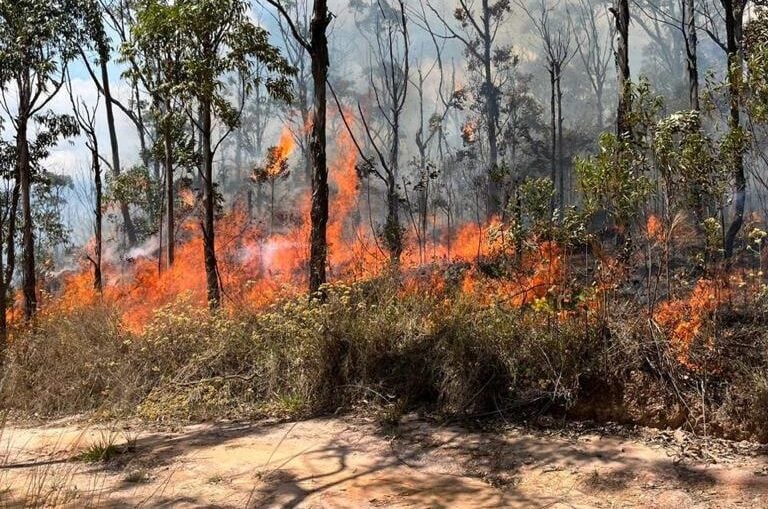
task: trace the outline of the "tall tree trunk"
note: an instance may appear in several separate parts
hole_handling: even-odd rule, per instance
[[[172,135],[170,131],[170,126],[165,126],[164,131],[164,171],[165,175],[166,227],[167,234],[166,249],[166,259],[167,267],[171,267],[174,263],[175,249],[174,192],[173,148],[173,144]],[[166,114],[170,115],[170,104],[166,103]]]
[[[102,228],[103,224],[102,215],[102,190],[101,167],[99,158],[97,145],[95,144],[92,156],[93,160],[92,162],[94,174],[95,200],[94,212],[95,216],[95,227],[94,225],[95,241],[94,278],[94,289],[101,293],[103,287],[102,272],[102,247],[103,243],[102,236]]]
[[[2,255],[0,252],[0,266],[2,269],[0,272],[0,337],[7,347],[7,325],[8,293],[12,282],[15,269],[16,241],[17,214],[20,197],[20,178],[18,172],[18,168],[16,168],[14,174],[15,183],[12,192],[10,205],[8,213],[8,220],[7,233],[5,239],[6,260],[4,268],[1,263]]]
[[[236,131],[235,138],[236,141],[235,152],[236,180],[239,185],[247,184],[248,180],[243,171],[243,128],[241,127]],[[237,205],[237,203],[233,204],[233,210]]]
[[[327,0],[315,0],[310,25],[310,49],[311,67],[313,79],[314,109],[310,147],[313,166],[312,179],[312,192],[309,272],[309,291],[311,295],[317,293],[326,280],[328,202],[329,192],[327,179],[328,175],[326,155],[326,110],[327,102],[326,93],[329,58],[326,30],[330,21]]]
[[[499,108],[496,88],[493,81],[492,68],[492,43],[491,14],[488,0],[482,0],[483,41],[484,87],[486,98],[486,116],[489,151],[488,185],[487,194],[487,219],[500,215],[503,206],[501,198],[502,194],[501,190],[503,182],[498,170],[498,150],[497,129],[499,114]]]
[[[393,265],[399,265],[400,259],[403,249],[403,243],[399,212],[400,198],[397,187],[399,179],[400,128],[400,114],[396,106],[393,109],[392,135],[393,135],[389,164],[390,170],[390,175],[388,175],[388,206],[387,229],[388,237],[390,241],[390,263]],[[394,90],[395,85],[393,80],[393,105],[397,102]]]
[[[686,56],[686,62],[688,74],[689,88],[689,97],[691,109],[697,111],[700,109],[699,96],[699,85],[697,55],[697,34],[695,22],[695,0],[685,0],[683,22]]]
[[[25,318],[29,319],[35,314],[37,307],[34,239],[31,208],[31,167],[29,157],[27,134],[27,118],[19,121],[19,131],[17,137],[18,160],[21,190],[22,217],[23,223],[22,237],[23,253],[23,268],[22,287],[24,299],[24,312]]]
[[[118,140],[117,138],[112,98],[108,69],[108,55],[109,49],[104,45],[100,45],[99,52],[100,67],[102,80],[102,87],[105,98],[105,106],[112,158],[112,172],[114,176],[118,176],[121,172]],[[121,200],[119,204],[121,214],[129,246],[134,246],[137,242],[137,238],[136,229],[131,217],[128,204]]]
[[[397,190],[397,184],[395,174],[387,176],[387,200],[388,210],[386,224],[386,234],[387,244],[390,254],[390,263],[394,266],[398,265],[403,248],[402,243],[402,233],[400,229],[399,210],[399,194]]]
[[[5,279],[3,275],[4,273],[3,258],[0,254],[0,378],[2,378],[2,370],[4,367],[7,356],[8,346],[7,321],[7,287]],[[3,228],[0,228],[0,246],[2,246],[4,242],[3,235]]]
[[[556,105],[557,109],[558,151],[557,157],[558,159],[558,170],[559,174],[558,187],[558,202],[561,214],[565,205],[565,193],[566,165],[563,150],[563,120],[562,107],[562,94],[561,83],[562,73],[559,64],[556,68]]]
[[[595,90],[596,101],[597,117],[597,126],[600,131],[602,131],[604,124],[604,116],[603,93],[603,87],[601,83]]]
[[[724,16],[726,28],[726,44],[728,59],[729,117],[729,128],[732,134],[742,129],[740,121],[740,83],[742,68],[742,58],[741,49],[744,0],[721,0],[724,11]],[[734,187],[733,216],[724,241],[724,256],[727,261],[733,256],[735,240],[743,224],[746,198],[746,180],[742,155],[740,150],[737,154],[731,154],[732,166],[731,170]]]
[[[212,130],[212,114],[210,101],[201,99],[200,110],[202,170],[201,174],[204,192],[204,207],[203,230],[204,256],[207,286],[207,296],[210,309],[217,309],[221,303],[220,287],[215,250],[215,217],[216,199],[213,175]]]
[[[629,120],[629,115],[631,108],[630,72],[629,61],[629,22],[630,18],[629,7],[629,0],[614,0],[614,4],[611,9],[615,22],[617,40],[614,52],[616,62],[618,97],[616,127],[618,139],[632,138],[632,130]],[[619,258],[624,262],[628,262],[631,253],[632,239],[630,228],[628,224],[617,224],[616,243],[620,250]]]
[[[617,71],[618,100],[617,113],[617,133],[619,137],[631,135],[631,127],[628,121],[628,117],[631,107],[631,100],[629,87],[630,81],[630,73],[628,47],[629,47],[629,22],[630,18],[629,7],[629,0],[615,0],[614,5],[610,11],[614,14],[617,37],[615,56]]]
[[[556,114],[556,82],[554,63],[550,61],[548,70],[550,81],[550,168],[552,187],[556,192],[558,179],[556,157],[557,137]],[[555,205],[558,201],[557,196],[553,196],[550,202],[550,208],[554,209]]]
[[[17,81],[19,92],[19,101],[17,123],[16,147],[17,167],[16,172],[19,177],[22,211],[22,243],[23,253],[22,290],[24,298],[24,314],[26,319],[30,319],[35,313],[37,308],[35,258],[34,253],[34,240],[31,207],[31,194],[32,180],[28,138],[28,129],[31,95],[29,84],[30,80],[29,71],[27,71],[26,77]]]
[[[430,177],[427,165],[427,144],[424,138],[425,119],[424,106],[424,77],[420,68],[418,72],[419,120],[419,128],[416,135],[416,144],[419,155],[419,167],[421,174],[420,188],[418,193],[418,197],[419,239],[420,262],[424,264],[426,257],[427,233],[427,227],[429,203],[429,193]]]

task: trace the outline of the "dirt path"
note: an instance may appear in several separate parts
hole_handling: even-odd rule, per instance
[[[484,433],[427,424],[417,420],[407,421],[393,434],[358,419],[324,419],[285,424],[219,424],[187,426],[173,431],[124,426],[121,430],[60,424],[33,428],[7,427],[0,438],[0,507],[250,507],[363,508],[396,507],[420,508],[545,507],[553,508],[620,507],[693,508],[768,507],[768,459],[755,448],[742,444],[698,443],[678,434],[641,431],[630,438],[585,432],[551,433],[514,429]],[[81,456],[101,452],[92,445],[113,443],[113,458],[106,462],[86,462]],[[717,464],[695,460],[695,456],[717,457]]]

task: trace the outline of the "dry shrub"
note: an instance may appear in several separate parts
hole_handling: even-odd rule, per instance
[[[96,411],[111,415],[137,414],[150,419],[200,419],[309,416],[362,405],[403,410],[423,407],[455,415],[503,413],[507,418],[526,408],[569,409],[591,404],[593,412],[580,415],[667,426],[679,422],[681,412],[695,411],[702,374],[678,363],[667,339],[633,304],[620,305],[603,321],[578,313],[562,316],[543,307],[512,308],[500,302],[488,304],[452,288],[438,293],[406,291],[398,280],[383,278],[349,285],[329,285],[325,303],[297,299],[284,301],[259,314],[227,311],[212,314],[184,299],[159,310],[141,335],[128,331],[110,310],[98,306],[88,312],[54,317],[41,316],[34,327],[15,332],[3,397],[7,409],[44,416]],[[768,352],[763,341],[746,356],[735,347],[716,352],[721,365],[707,373],[707,422],[717,421],[715,410],[733,404],[768,409],[768,384],[755,381],[753,373],[766,373]],[[753,424],[739,427],[741,435],[761,428],[756,424],[768,411],[757,411],[733,417]],[[614,407],[594,410],[598,401]],[[732,345],[743,343],[745,338],[734,335]],[[695,430],[698,421],[688,415],[689,422]]]

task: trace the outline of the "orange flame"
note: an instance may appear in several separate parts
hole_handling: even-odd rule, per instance
[[[654,314],[654,319],[659,326],[668,333],[670,343],[680,363],[692,369],[699,368],[690,357],[690,351],[695,342],[701,338],[704,327],[709,319],[728,299],[730,295],[729,286],[722,280],[700,279],[687,299],[678,299],[662,303]]]
[[[92,286],[91,266],[84,263],[80,271],[62,277],[63,290],[45,302],[44,313],[64,313],[76,309],[86,309],[100,300],[117,310],[127,330],[140,333],[158,309],[171,303],[183,295],[192,302],[204,307],[206,298],[202,237],[197,220],[190,218],[177,237],[176,257],[173,266],[166,268],[158,264],[159,248],[150,246],[126,262],[112,260],[105,262],[103,269],[105,284],[101,295]],[[218,220],[216,226],[217,258],[225,308],[258,310],[273,304],[278,299],[298,295],[305,291],[309,243],[310,192],[306,192],[295,200],[296,217],[303,219],[269,235],[240,207]],[[330,208],[332,213],[327,230],[329,279],[346,281],[374,277],[389,263],[388,255],[379,246],[374,230],[362,218],[359,195],[360,180],[357,169],[357,149],[345,130],[337,139],[335,152],[330,159],[329,177],[332,190]],[[562,253],[554,241],[540,243],[539,252],[525,257],[519,274],[510,278],[494,278],[482,275],[477,269],[464,270],[451,288],[477,297],[482,302],[498,302],[517,307],[526,306],[550,294],[564,279]],[[494,256],[501,246],[492,232],[499,229],[500,221],[495,219],[487,224],[467,224],[450,231],[436,229],[430,262],[436,264],[459,260],[469,263]],[[437,296],[449,288],[445,273],[423,265],[422,258],[414,248],[404,251],[401,262],[404,292],[427,292]],[[296,147],[289,130],[283,129],[274,160],[284,162]],[[180,191],[180,198],[191,206],[197,200],[189,189]]]
[[[656,242],[662,242],[665,236],[664,227],[660,219],[655,215],[650,215],[647,222],[646,229],[646,233],[649,240]]]
[[[277,146],[274,149],[270,162],[265,169],[266,174],[272,176],[278,176],[282,171],[282,169],[295,148],[295,141],[289,129],[287,127],[282,130]]]

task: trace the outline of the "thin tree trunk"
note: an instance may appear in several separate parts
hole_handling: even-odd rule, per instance
[[[558,201],[561,214],[565,205],[565,190],[566,166],[563,151],[563,125],[562,102],[562,96],[561,81],[562,73],[559,64],[556,69],[556,105],[557,109],[558,151],[558,168],[559,172],[558,189]]]
[[[595,91],[596,100],[597,116],[597,126],[599,130],[602,130],[604,126],[604,115],[603,94],[602,85]]]
[[[23,255],[22,288],[24,299],[24,314],[26,319],[31,319],[37,310],[36,279],[34,250],[34,240],[31,207],[31,166],[28,141],[28,126],[30,106],[29,75],[25,83],[22,79],[18,84],[19,88],[19,113],[17,123],[17,137],[16,141],[17,159],[17,173],[20,179],[20,184],[22,211],[22,239]]]
[[[492,62],[491,46],[492,42],[492,36],[490,23],[491,19],[489,0],[482,0],[483,40],[484,86],[486,94],[486,117],[489,147],[489,159],[487,199],[487,218],[499,216],[502,208],[501,197],[502,179],[498,172],[498,151],[497,128],[499,113],[498,99],[493,79],[491,66]]]
[[[328,201],[329,192],[327,178],[326,141],[326,110],[327,102],[326,93],[329,59],[326,29],[330,21],[327,0],[315,0],[310,25],[311,40],[310,45],[311,66],[313,79],[314,109],[310,147],[313,166],[312,179],[312,192],[309,273],[309,293],[314,296],[326,281]]]
[[[740,82],[742,62],[741,48],[743,4],[742,0],[721,0],[724,10],[724,16],[726,28],[726,43],[728,58],[729,117],[729,128],[732,133],[741,130],[740,115]],[[734,187],[734,206],[733,218],[725,236],[724,247],[724,256],[727,261],[733,256],[735,240],[743,224],[746,198],[746,180],[742,155],[740,151],[731,155],[733,163],[731,170]]]
[[[685,37],[686,61],[689,80],[689,97],[691,109],[696,111],[700,110],[699,95],[698,64],[697,61],[697,34],[695,22],[695,0],[685,0],[683,21]]]
[[[6,262],[4,268],[2,262],[2,255],[0,252],[0,338],[7,349],[7,324],[8,294],[15,268],[16,240],[16,219],[18,207],[20,199],[20,189],[18,169],[16,169],[14,177],[15,181],[11,196],[11,200],[8,215],[8,221],[7,234],[4,240],[6,252]]]
[[[557,190],[557,184],[558,180],[556,156],[557,141],[556,110],[556,91],[554,63],[550,61],[548,71],[550,79],[550,167],[551,179],[553,190]],[[550,206],[553,210],[558,198],[554,196],[550,202]]]
[[[629,7],[629,0],[616,0],[612,12],[614,16],[617,35],[617,40],[615,52],[617,71],[617,84],[619,93],[617,111],[617,134],[619,137],[631,135],[631,127],[628,121],[628,117],[631,107],[631,100],[629,87],[630,83],[630,73],[628,47],[629,45],[629,22],[630,18]]]
[[[99,48],[99,56],[102,81],[102,87],[105,98],[105,106],[112,158],[112,172],[114,176],[118,176],[121,172],[118,141],[116,131],[111,90],[108,69],[108,48],[104,46]],[[137,240],[136,229],[131,217],[129,207],[122,199],[119,204],[121,214],[129,246],[136,246]]]
[[[7,286],[3,277],[0,277],[0,377],[2,377],[2,370],[5,365],[7,356],[8,346],[7,319]],[[0,275],[4,272],[2,255],[0,257]],[[0,228],[0,245],[3,245],[2,228]]]
[[[102,230],[103,225],[102,214],[102,190],[101,167],[98,152],[98,146],[94,144],[93,157],[94,184],[95,188],[95,205],[94,209],[95,219],[95,246],[94,275],[94,289],[101,293],[103,287],[102,268],[102,247],[103,243]]]
[[[164,131],[164,167],[165,176],[166,226],[167,237],[166,246],[166,259],[167,267],[171,267],[174,263],[175,249],[174,187],[173,152],[173,141],[169,126],[165,126]],[[166,115],[170,114],[170,105],[166,103]]]
[[[203,237],[204,247],[204,259],[206,275],[208,304],[211,309],[217,309],[220,305],[220,288],[215,249],[215,216],[216,200],[213,176],[212,129],[212,115],[210,101],[202,100],[200,106],[202,170],[201,177],[203,181],[204,197]]]
[[[403,249],[403,243],[399,212],[400,198],[397,187],[397,183],[399,179],[399,166],[400,124],[398,108],[394,108],[394,114],[392,131],[393,137],[389,164],[391,172],[388,176],[388,214],[387,223],[388,237],[390,241],[390,261],[393,266],[399,265],[400,259]]]

